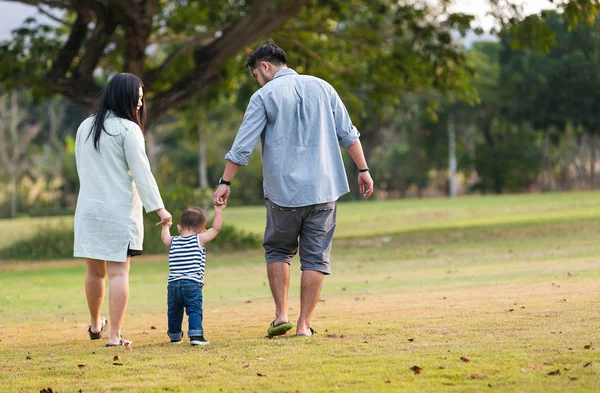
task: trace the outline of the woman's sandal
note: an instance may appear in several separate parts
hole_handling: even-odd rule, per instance
[[[132,344],[132,341],[127,340],[120,336],[120,340],[118,344],[108,344],[108,343],[104,346],[108,347],[123,346],[127,346]]]
[[[100,332],[95,333],[90,329],[92,329],[91,325],[89,326],[88,331],[89,335],[91,340],[97,340],[102,338],[102,334],[104,330],[104,329],[108,324],[108,320],[104,318],[104,322],[101,328]]]

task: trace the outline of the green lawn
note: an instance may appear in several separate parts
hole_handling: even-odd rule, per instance
[[[133,352],[104,348],[102,343],[87,340],[87,315],[81,262],[72,260],[37,263],[0,262],[0,392],[35,392],[51,387],[54,392],[221,392],[567,392],[593,392],[600,388],[598,288],[600,269],[600,199],[593,193],[514,196],[342,204],[332,260],[333,274],[326,278],[312,326],[320,333],[312,338],[263,338],[274,313],[261,250],[214,255],[209,252],[205,292],[205,329],[209,347],[171,346],[166,335],[166,257],[156,256],[134,259],[131,275],[131,297],[123,334],[134,341]],[[226,217],[245,228],[260,231],[264,212],[262,208],[230,208]],[[289,308],[293,323],[298,315],[299,270],[295,260],[292,270]],[[409,369],[415,365],[423,369],[419,375]],[[20,222],[15,232],[29,227]],[[14,228],[3,221],[0,228]],[[121,356],[115,366],[113,356]]]

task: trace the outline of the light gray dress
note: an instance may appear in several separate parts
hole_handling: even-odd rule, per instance
[[[88,137],[94,120],[93,116],[83,121],[77,132],[75,147],[77,170],[80,182],[80,189],[77,201],[74,223],[74,257],[80,257],[119,262],[126,262],[128,249],[142,251],[143,239],[143,220],[142,203],[147,213],[164,207],[156,182],[152,174],[146,153],[143,134],[138,125],[109,113],[104,124],[108,134],[103,132],[99,141],[99,152],[94,149],[93,136]]]

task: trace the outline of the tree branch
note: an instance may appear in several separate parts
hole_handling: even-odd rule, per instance
[[[65,20],[55,16],[48,11],[43,9],[41,5],[37,5],[37,7],[38,11],[47,17],[63,25],[71,27],[73,26]]]
[[[53,63],[52,68],[47,74],[46,78],[59,78],[65,76],[74,59],[78,54],[87,34],[87,26],[91,19],[91,11],[86,8],[80,8],[77,12],[77,16],[68,39],[64,46],[61,48]]]
[[[159,66],[144,73],[144,82],[148,89],[151,89],[153,84],[170,64],[181,54],[187,50],[202,44],[208,44],[214,40],[214,33],[203,33],[191,39],[188,36],[189,41],[183,43],[173,50]]]
[[[86,49],[78,65],[75,73],[80,78],[92,78],[95,69],[116,28],[117,24],[114,16],[110,8],[98,4],[95,6],[96,20],[96,25]]]
[[[3,0],[9,2],[16,2],[31,5],[36,7],[42,4],[46,5],[53,8],[65,9],[69,9],[71,2],[68,0],[12,0]]]
[[[263,0],[254,4],[247,14],[223,32],[222,36],[208,46],[195,50],[195,67],[191,74],[183,78],[172,86],[168,91],[161,93],[149,100],[148,117],[149,124],[169,109],[180,107],[205,86],[217,79],[220,68],[229,58],[260,38],[267,36],[288,18],[298,13],[301,7],[306,4],[309,0]]]

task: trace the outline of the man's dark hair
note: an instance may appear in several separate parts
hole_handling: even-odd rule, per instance
[[[248,58],[246,65],[249,69],[254,69],[260,61],[265,61],[271,63],[276,66],[287,65],[287,57],[286,53],[283,49],[272,43],[267,43],[260,46],[252,52]]]
[[[182,228],[198,230],[207,222],[207,217],[203,210],[195,207],[191,207],[186,209],[181,213],[179,226],[180,225]]]

